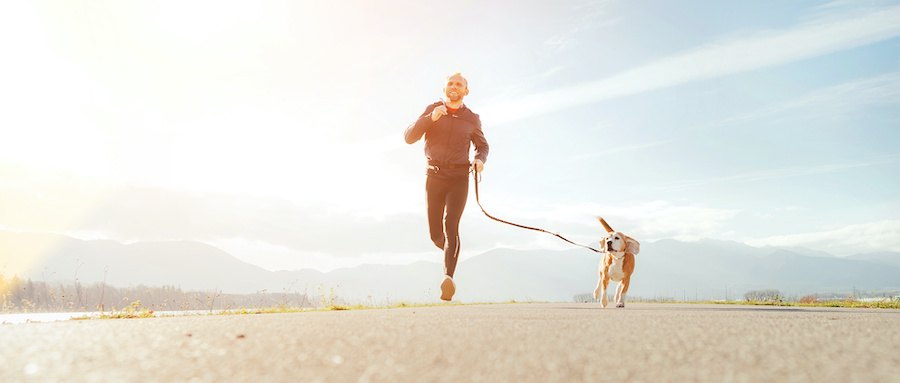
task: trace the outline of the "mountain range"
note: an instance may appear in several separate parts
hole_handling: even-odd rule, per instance
[[[10,275],[12,270],[21,278],[46,281],[78,281],[84,284],[102,282],[115,286],[176,286],[186,290],[217,290],[228,293],[284,292],[331,293],[349,302],[378,303],[403,301],[420,302],[436,301],[443,266],[437,262],[419,262],[403,265],[362,265],[323,273],[315,270],[269,271],[240,260],[217,248],[200,242],[186,241],[121,243],[108,240],[82,240],[57,235],[0,232],[0,274]],[[642,244],[628,296],[634,297],[688,299],[738,299],[748,290],[775,289],[794,296],[816,293],[863,291],[900,291],[900,252],[883,252],[837,257],[811,249],[755,247],[736,242],[713,240],[691,242],[660,240]],[[563,251],[495,249],[461,261],[456,271],[457,299],[464,301],[571,301],[575,296],[592,292],[596,284],[599,255],[579,248]]]

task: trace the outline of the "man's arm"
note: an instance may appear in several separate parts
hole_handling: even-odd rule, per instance
[[[432,112],[437,105],[433,104],[428,106],[418,119],[407,128],[404,135],[407,144],[412,144],[418,141],[423,136],[425,132],[433,123],[432,116]]]
[[[482,165],[486,162],[489,151],[489,146],[487,141],[484,135],[481,125],[480,117],[476,114],[476,128],[473,134],[471,139],[475,147],[475,159],[481,161]]]

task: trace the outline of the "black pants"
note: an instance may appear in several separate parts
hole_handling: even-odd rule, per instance
[[[429,171],[426,184],[428,219],[431,239],[436,246],[444,251],[445,274],[453,277],[458,260],[460,247],[459,230],[459,223],[467,201],[468,185],[469,180],[467,173],[458,174],[434,174]],[[441,172],[449,173],[451,172],[442,170]]]

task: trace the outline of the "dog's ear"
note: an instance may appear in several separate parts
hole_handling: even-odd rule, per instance
[[[624,251],[632,253],[633,255],[637,255],[640,251],[640,243],[632,238],[627,236],[625,236],[626,247]]]
[[[611,234],[611,233],[615,232],[606,222],[603,218],[598,216],[597,218],[606,231]]]

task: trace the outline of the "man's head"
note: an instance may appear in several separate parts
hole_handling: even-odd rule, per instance
[[[447,77],[443,90],[445,96],[449,101],[454,102],[461,101],[469,92],[466,79],[461,73],[457,72]]]

